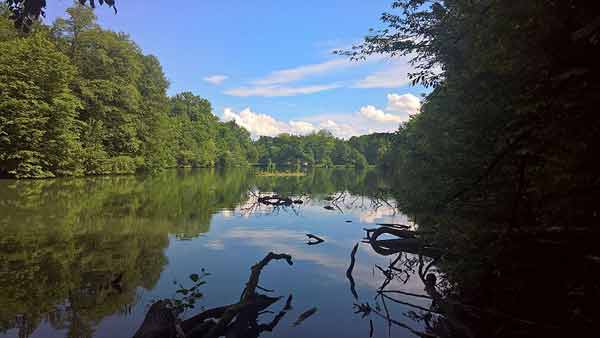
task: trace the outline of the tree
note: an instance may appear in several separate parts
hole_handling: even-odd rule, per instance
[[[45,15],[46,0],[7,0],[6,2],[11,13],[10,17],[14,22],[16,27],[21,28],[27,31],[31,26],[35,22]],[[106,5],[113,8],[116,14],[117,9],[115,5],[115,0],[98,0],[99,5]],[[91,8],[95,8],[96,4],[95,0],[77,0],[80,5],[84,5],[89,4]]]
[[[582,207],[581,217],[595,214],[594,200],[599,182],[594,178],[600,168],[594,159],[600,121],[596,117],[598,81],[599,70],[595,63],[600,56],[598,15],[586,0],[559,2],[545,0],[514,3],[505,1],[421,0],[398,0],[391,5],[399,13],[386,13],[381,17],[386,27],[366,37],[363,43],[344,53],[354,59],[376,54],[411,56],[416,70],[411,76],[414,83],[434,87],[426,98],[420,113],[400,128],[393,148],[395,173],[402,176],[398,181],[402,196],[411,196],[412,206],[444,205],[452,201],[481,200],[482,195],[497,202],[497,214],[512,214],[511,224],[524,223],[535,224],[542,218],[553,224],[560,224],[561,220],[544,216],[555,213],[552,201],[562,206],[569,205],[563,198],[577,198],[577,204]]]
[[[76,69],[51,41],[39,33],[29,37],[16,39],[0,43],[0,172],[17,177],[48,177],[56,175],[74,175],[80,173],[79,157],[81,152],[78,132],[80,128],[76,121],[77,111],[81,105],[68,86],[76,74]]]

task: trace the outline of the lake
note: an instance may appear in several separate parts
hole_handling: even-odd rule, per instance
[[[237,302],[250,274],[250,267],[270,252],[291,254],[294,263],[291,267],[283,261],[273,261],[261,272],[260,285],[266,295],[284,297],[258,318],[260,323],[268,323],[283,306],[288,295],[293,295],[292,306],[272,332],[262,332],[261,337],[368,337],[373,326],[373,337],[415,337],[410,329],[422,331],[427,324],[419,307],[430,308],[429,299],[403,294],[393,294],[400,303],[378,297],[377,290],[386,282],[385,288],[426,296],[414,255],[383,256],[361,241],[365,236],[365,228],[374,228],[380,223],[415,225],[395,208],[395,202],[387,194],[386,178],[376,171],[358,171],[347,169],[313,169],[301,177],[258,177],[249,169],[215,170],[211,169],[187,170],[169,170],[153,177],[120,176],[22,181],[0,180],[0,337],[131,337],[140,326],[153,300],[179,298],[178,288],[193,285],[189,276],[197,272],[206,283],[197,288],[202,295],[195,302],[195,307],[182,314],[188,317],[205,309]],[[291,197],[299,202],[275,206],[258,202],[258,197],[274,194]],[[347,274],[352,249],[359,242],[352,274],[355,286],[352,292]],[[318,311],[296,326],[292,325],[302,313],[314,307]],[[323,243],[308,246],[306,233],[323,238]],[[367,304],[373,309],[367,317],[354,305]],[[403,266],[393,271],[387,268],[392,260],[399,259]],[[385,312],[395,319],[395,325],[385,320]]]

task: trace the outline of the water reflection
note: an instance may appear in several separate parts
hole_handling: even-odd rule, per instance
[[[263,310],[250,312],[243,325],[250,336],[267,335],[271,328],[280,337],[335,336],[410,337],[419,336],[456,337],[494,335],[496,327],[520,336],[564,330],[573,318],[585,326],[593,301],[579,294],[599,291],[593,280],[581,278],[581,271],[594,271],[597,262],[574,260],[575,250],[564,251],[549,238],[528,241],[529,248],[519,243],[504,246],[505,256],[490,258],[481,252],[485,238],[474,237],[478,223],[435,213],[417,213],[418,223],[398,211],[384,176],[375,171],[333,170],[311,170],[301,177],[258,177],[248,170],[174,170],[155,177],[105,177],[32,181],[0,180],[0,337],[133,337],[156,299],[177,299],[180,282],[203,269],[212,273],[200,288],[202,295],[180,317],[185,321],[204,311],[238,303],[252,266],[270,251],[292,255],[295,265],[271,264],[262,277],[260,287],[275,292],[259,291],[264,297],[282,296],[278,303],[268,297]],[[575,312],[539,309],[539,305],[563,283],[571,292],[555,299]],[[546,279],[539,285],[531,281],[557,269],[570,278]],[[463,222],[460,235],[449,236],[440,224],[452,224]],[[307,245],[307,233],[323,240],[317,245]],[[492,267],[497,275],[489,281],[480,276]],[[292,308],[284,310],[288,294],[293,294]],[[543,315],[553,319],[553,323],[543,323]]]
[[[235,271],[247,271],[252,259],[271,251],[288,252],[297,260],[300,273],[319,278],[303,285],[293,282],[288,286],[305,293],[306,309],[314,305],[309,301],[322,291],[332,293],[330,311],[347,300],[347,291],[331,292],[332,288],[345,282],[344,273],[347,263],[347,248],[355,242],[363,224],[360,214],[373,211],[361,196],[371,194],[374,202],[386,190],[385,182],[376,173],[347,170],[315,170],[302,177],[270,179],[255,176],[248,170],[179,170],[152,177],[105,177],[32,181],[0,180],[0,330],[6,337],[101,337],[114,335],[116,331],[131,336],[140,323],[151,300],[173,294],[172,279],[198,270],[197,257],[202,257],[206,265],[214,264],[214,277],[220,281],[208,286],[206,306],[231,301],[233,286],[241,281]],[[296,212],[283,212],[279,216],[268,210],[241,217],[242,211],[253,200],[249,191],[299,195],[307,202],[295,205]],[[326,211],[323,206],[332,204],[328,197],[344,193],[348,199],[340,205],[344,213]],[[327,245],[306,247],[306,233],[315,233],[325,239]],[[291,337],[304,334],[311,330],[300,326],[294,330],[283,329],[283,334]],[[372,278],[364,278],[359,287],[371,287]],[[361,266],[355,271],[367,277],[371,271]],[[272,283],[282,286],[289,278],[279,278]],[[377,218],[385,217],[386,212],[376,210]],[[267,223],[260,215],[274,215]],[[320,326],[320,318],[310,319]],[[393,219],[395,212],[390,207],[389,213]],[[337,281],[332,285],[324,285],[329,281]]]
[[[64,330],[67,337],[92,337],[96,326],[103,318],[116,313],[127,313],[136,302],[137,288],[152,289],[156,284],[167,261],[164,252],[169,243],[169,234],[175,234],[177,238],[191,238],[208,231],[212,214],[222,208],[233,208],[244,198],[248,173],[235,172],[224,175],[204,170],[190,175],[180,172],[175,172],[152,178],[120,177],[32,181],[0,181],[0,283],[0,332],[15,328],[19,337],[27,337],[44,321],[56,330]]]

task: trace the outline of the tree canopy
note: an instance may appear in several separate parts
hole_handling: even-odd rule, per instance
[[[526,1],[517,3],[504,1],[422,0],[393,1],[394,12],[382,14],[383,29],[373,31],[362,43],[342,53],[354,58],[362,58],[371,54],[404,55],[411,57],[416,70],[411,75],[413,82],[434,88],[423,103],[422,110],[398,130],[386,163],[398,176],[398,189],[409,207],[421,208],[445,206],[448,202],[492,200],[505,202],[495,204],[512,223],[524,223],[554,214],[551,210],[575,197],[587,217],[594,212],[593,201],[600,185],[597,174],[599,168],[594,153],[600,126],[596,113],[599,69],[595,64],[600,55],[600,29],[597,11],[591,10],[589,1]]]
[[[133,173],[137,171],[155,172],[164,168],[178,166],[234,166],[256,161],[256,151],[248,132],[233,123],[223,123],[214,115],[209,101],[187,91],[171,97],[167,96],[168,83],[158,59],[151,55],[144,55],[128,35],[103,29],[97,23],[92,9],[79,4],[67,9],[67,18],[59,18],[50,26],[40,24],[33,26],[29,33],[21,34],[10,24],[10,11],[0,9],[0,153],[0,175],[21,178]]]
[[[14,22],[16,27],[21,29],[28,30],[32,24],[40,19],[40,17],[45,16],[45,9],[47,4],[47,0],[6,0],[6,2],[10,11],[10,17]],[[106,5],[113,8],[116,14],[117,10],[115,0],[97,0],[100,5]],[[91,8],[96,8],[96,0],[76,0],[81,5],[89,4]]]

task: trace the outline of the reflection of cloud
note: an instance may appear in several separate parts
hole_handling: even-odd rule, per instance
[[[210,249],[215,250],[224,250],[224,244],[223,240],[217,239],[213,240],[209,240],[204,243],[204,246]]]
[[[225,210],[221,210],[221,215],[225,218],[230,218],[234,216],[234,212],[232,210],[224,209]]]
[[[305,232],[288,230],[282,229],[262,229],[240,228],[234,228],[226,233],[224,237],[231,238],[242,239],[246,239],[258,241],[272,241],[277,242],[283,240],[302,240],[305,236]]]
[[[380,208],[363,211],[359,214],[359,218],[361,222],[368,223],[391,223],[411,225],[412,223],[407,216],[403,214],[398,212],[396,208],[390,207],[380,207]]]
[[[265,229],[245,228],[237,227],[223,234],[226,239],[242,239],[248,244],[266,249],[270,251],[290,254],[296,261],[308,261],[325,267],[325,273],[329,278],[346,280],[345,274],[350,262],[350,253],[353,243],[342,243],[322,236],[326,241],[327,245],[333,245],[339,248],[348,247],[347,256],[342,256],[330,254],[323,254],[304,244],[305,232],[282,229]],[[387,265],[379,260],[383,260],[387,263],[387,259],[371,250],[367,245],[362,244],[357,255],[357,264],[353,271],[353,277],[358,285],[375,289],[379,288],[383,280],[381,273],[374,270],[374,258],[382,267]],[[415,274],[406,284],[396,280],[390,283],[387,289],[400,289],[411,292],[422,292],[423,286],[419,279]],[[294,241],[295,245],[289,241]]]

